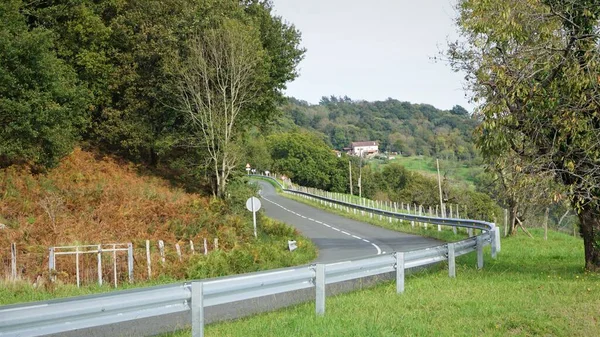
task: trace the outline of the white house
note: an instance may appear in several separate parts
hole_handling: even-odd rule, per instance
[[[376,141],[365,141],[363,142],[352,142],[351,145],[351,154],[357,156],[365,156],[375,154],[379,153],[378,152],[378,145]]]

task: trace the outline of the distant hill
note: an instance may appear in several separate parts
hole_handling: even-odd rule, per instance
[[[381,151],[397,152],[403,155],[421,155],[453,160],[470,160],[478,156],[474,145],[472,134],[478,123],[463,107],[457,105],[452,110],[441,110],[427,104],[413,104],[392,99],[372,102],[354,101],[347,97],[339,97],[332,96],[322,98],[317,106],[290,97],[287,103],[282,106],[283,116],[278,122],[279,129],[288,131],[298,127],[321,133],[327,142],[340,151],[354,141],[374,140],[379,142]]]

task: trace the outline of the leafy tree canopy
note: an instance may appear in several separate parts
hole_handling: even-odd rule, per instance
[[[0,3],[0,126],[0,167],[16,163],[28,163],[40,168],[56,165],[59,159],[70,152],[78,138],[78,128],[85,126],[86,122],[83,100],[86,96],[84,91],[79,87],[75,72],[62,60],[58,58],[55,52],[55,42],[50,31],[42,28],[29,29],[25,18],[21,13],[22,2],[18,0],[10,0]]]

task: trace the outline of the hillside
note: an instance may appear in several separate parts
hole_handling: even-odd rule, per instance
[[[111,157],[98,157],[93,153],[75,149],[73,153],[62,160],[58,167],[45,174],[36,175],[15,166],[0,170],[0,221],[6,225],[0,244],[5,247],[8,241],[26,244],[57,245],[76,243],[118,242],[136,239],[148,239],[157,238],[174,241],[184,236],[197,236],[213,229],[199,224],[199,218],[203,218],[202,223],[209,223],[217,226],[225,220],[220,215],[205,211],[209,204],[208,199],[171,187],[167,181],[149,176],[140,176],[134,165]]]
[[[324,137],[335,149],[340,150],[355,141],[374,140],[379,142],[381,151],[397,152],[403,155],[421,155],[453,160],[470,160],[478,156],[474,145],[472,134],[478,123],[463,107],[456,106],[450,111],[440,110],[428,104],[413,104],[392,99],[374,102],[354,101],[347,97],[339,98],[325,96],[317,106],[290,97],[287,103],[281,107],[283,115],[278,122],[278,127],[283,130],[290,130],[298,127],[321,133]]]
[[[146,173],[145,169],[124,160],[77,149],[62,160],[57,167],[43,174],[34,174],[19,165],[0,170],[0,272],[0,278],[10,273],[10,243],[16,243],[18,278],[35,281],[37,275],[48,275],[48,247],[57,246],[109,245],[117,243],[133,243],[135,273],[138,280],[165,277],[169,280],[193,277],[209,277],[305,263],[315,258],[316,252],[314,246],[290,227],[259,216],[261,223],[258,240],[253,236],[251,214],[243,207],[245,199],[254,193],[253,189],[242,180],[230,185],[233,197],[224,200],[212,199],[184,191],[165,180]],[[62,281],[74,283],[75,264],[73,258],[61,258],[57,269]],[[96,267],[95,256],[88,254],[82,257],[84,283],[93,283]],[[287,239],[298,240],[300,247],[293,256],[285,255]],[[146,240],[149,239],[153,269],[152,276],[147,270]],[[125,258],[119,257],[119,277],[123,282],[127,277]],[[227,261],[239,258],[240,254],[249,257],[243,266]],[[1,298],[0,303],[8,303],[24,299],[12,296]],[[159,254],[160,239],[164,242],[166,264]],[[112,269],[104,265],[103,272],[105,278],[112,279]],[[189,241],[196,243],[196,252],[207,250],[210,254],[194,254]],[[180,246],[182,257],[176,255],[176,243]]]

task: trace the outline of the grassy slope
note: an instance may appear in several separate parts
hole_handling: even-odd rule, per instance
[[[534,230],[535,240],[522,236],[503,240],[502,250],[497,260],[492,260],[487,252],[485,258],[486,264],[483,270],[476,270],[474,254],[457,259],[457,279],[449,279],[444,268],[408,276],[404,294],[396,295],[394,283],[386,283],[371,289],[327,299],[325,317],[315,317],[314,303],[297,306],[289,309],[232,322],[208,326],[206,336],[213,336],[417,336],[600,336],[600,275],[586,273],[582,270],[583,260],[582,244],[580,240],[555,232],[550,232],[548,241],[543,240],[542,231]],[[183,331],[173,336],[188,336],[190,331]]]

